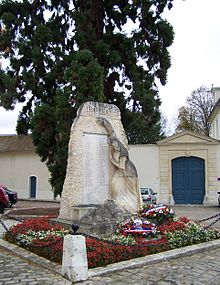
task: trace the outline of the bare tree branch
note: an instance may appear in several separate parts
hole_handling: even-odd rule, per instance
[[[185,106],[182,106],[178,111],[178,120],[176,128],[176,132],[187,130],[193,131],[193,132],[209,136],[210,130],[210,125],[208,121],[209,116],[214,105],[214,100],[213,95],[210,89],[204,86],[202,86],[191,93],[191,95],[187,97]]]

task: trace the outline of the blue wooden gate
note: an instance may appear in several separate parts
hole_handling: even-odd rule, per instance
[[[204,199],[205,191],[205,173],[204,160],[200,158],[196,157],[180,157],[172,160],[172,191],[175,203],[176,204],[202,204]]]

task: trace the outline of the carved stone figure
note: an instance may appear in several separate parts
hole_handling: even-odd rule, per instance
[[[111,181],[111,198],[116,201],[117,204],[126,211],[133,212],[137,212],[140,207],[142,202],[141,197],[139,191],[139,186],[138,175],[136,169],[134,165],[129,158],[129,154],[128,151],[119,140],[116,135],[113,128],[108,120],[102,117],[98,117],[97,122],[105,127],[109,135],[108,140],[110,147],[110,159],[111,163],[115,166]]]

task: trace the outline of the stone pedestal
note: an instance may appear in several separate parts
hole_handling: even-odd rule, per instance
[[[87,206],[83,205],[85,206],[73,206],[70,210],[70,219],[73,221],[80,221],[84,216],[90,214],[88,213],[96,209],[96,207],[92,206]]]
[[[72,282],[77,282],[85,280],[89,279],[88,278],[88,265],[86,249],[85,237],[81,235],[68,235],[64,237],[63,253],[62,266],[62,275],[67,278]]]
[[[115,230],[118,222],[125,220],[130,213],[124,213],[118,206],[114,201],[109,199],[103,205],[89,206],[75,206],[71,208],[72,217],[68,219],[63,219],[59,218],[50,220],[50,224],[59,224],[66,229],[71,231],[71,225],[76,224],[80,226],[78,232],[93,235],[101,235],[112,234]]]

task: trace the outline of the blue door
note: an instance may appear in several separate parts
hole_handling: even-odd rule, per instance
[[[31,176],[30,179],[30,198],[36,198],[36,179],[37,181],[36,176]]]
[[[200,158],[196,157],[180,157],[172,160],[172,190],[175,204],[202,204],[204,199],[205,191],[205,175],[204,160]]]

